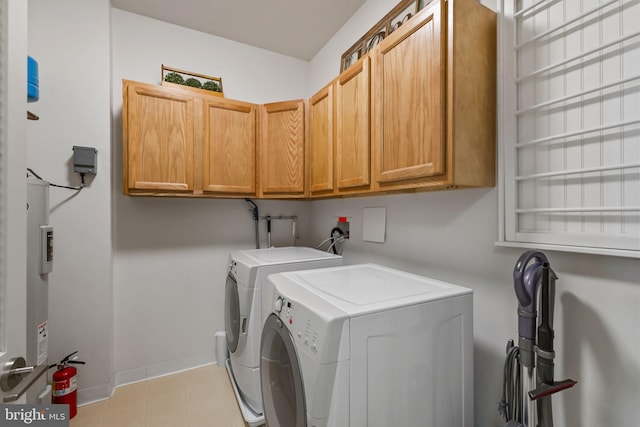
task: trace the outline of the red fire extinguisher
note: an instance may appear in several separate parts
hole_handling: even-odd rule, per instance
[[[76,360],[78,351],[75,351],[64,358],[57,364],[51,365],[51,367],[57,366],[57,370],[52,377],[52,404],[69,404],[69,417],[74,418],[77,413],[77,369],[69,364],[85,364],[85,362]]]

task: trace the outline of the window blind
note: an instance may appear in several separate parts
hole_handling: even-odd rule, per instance
[[[548,246],[555,249],[639,257],[640,245],[640,24],[640,0],[504,0],[501,27],[501,69],[503,77],[501,115],[503,122],[500,134],[502,181],[501,241],[520,246]]]

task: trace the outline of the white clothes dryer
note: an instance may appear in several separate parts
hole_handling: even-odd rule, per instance
[[[261,303],[262,297],[262,286],[269,274],[286,271],[312,269],[342,265],[342,257],[337,255],[306,247],[280,247],[274,248],[234,251],[230,255],[225,290],[225,327],[230,366],[230,376],[238,393],[238,402],[248,424],[258,425],[262,411],[262,405],[259,368],[260,362],[259,350],[262,327]]]
[[[263,328],[261,347],[261,380],[265,420],[270,427],[383,427],[394,426],[473,427],[473,364],[472,291],[464,287],[372,264],[365,264],[324,269],[282,273],[269,276],[266,286],[271,308]]]

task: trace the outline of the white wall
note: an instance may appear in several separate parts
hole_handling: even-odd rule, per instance
[[[28,105],[30,110],[39,115],[40,120],[28,122],[28,166],[52,183],[79,186],[79,175],[72,172],[73,145],[96,147],[98,151],[98,172],[96,178],[87,177],[88,186],[75,196],[73,191],[52,187],[50,191],[50,222],[54,227],[54,270],[49,275],[50,300],[49,309],[49,360],[52,364],[76,349],[88,365],[79,368],[79,400],[84,401],[102,397],[111,393],[113,300],[112,287],[111,200],[110,46],[110,0],[68,0],[53,2],[45,0],[28,0],[28,51],[39,63],[40,101]]]
[[[162,65],[222,78],[225,97],[255,103],[266,103],[304,97],[307,87],[308,62],[304,61],[189,29],[147,18],[118,9],[112,9],[113,33],[113,76],[114,110],[118,111],[118,103],[121,99],[121,79],[126,79],[160,84]]]
[[[0,200],[2,204],[0,218],[0,233],[2,233],[0,247],[1,256],[0,263],[0,290],[2,294],[0,335],[2,335],[2,362],[8,362],[11,357],[27,356],[26,329],[18,332],[14,329],[19,326],[25,327],[27,322],[25,311],[27,297],[26,282],[27,222],[25,212],[25,206],[27,202],[25,181],[27,126],[25,115],[27,107],[24,82],[27,77],[27,67],[25,59],[27,52],[27,23],[28,13],[26,5],[22,0],[9,0],[1,4],[0,17],[3,32],[0,51],[2,59],[2,79],[0,112],[2,119],[0,126]]]
[[[474,293],[475,408],[476,426],[503,426],[496,409],[501,397],[502,374],[507,338],[517,340],[517,304],[512,282],[512,270],[523,249],[495,247],[494,242],[497,238],[498,189],[477,189],[318,201],[312,202],[312,237],[319,239],[333,227],[336,216],[350,216],[350,238],[343,253],[345,263],[374,262],[470,287]],[[553,397],[555,425],[568,427],[635,426],[640,418],[640,358],[640,260],[547,251],[547,255],[558,276],[555,313],[556,379],[572,378],[578,381],[577,386]],[[312,93],[335,77],[342,53],[396,4],[395,0],[369,0],[311,61],[310,84]],[[364,207],[387,207],[387,241],[382,244],[362,241],[362,212]]]
[[[181,69],[222,77],[225,97],[260,103],[305,97],[308,63],[288,57],[126,12],[113,8],[112,17],[114,148],[114,218],[115,366],[116,384],[121,384],[215,361],[214,332],[224,329],[224,290],[227,258],[230,250],[255,247],[254,225],[248,203],[241,199],[228,200],[137,198],[122,195],[121,164],[121,82],[123,78],[159,84],[161,64]],[[304,229],[308,229],[308,202],[257,201],[261,215],[299,215],[300,245],[305,243]],[[290,244],[290,222],[274,222],[272,244],[281,246]],[[266,232],[261,224],[262,248],[266,245]]]

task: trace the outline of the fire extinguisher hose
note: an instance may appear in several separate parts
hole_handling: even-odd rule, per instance
[[[86,362],[73,359],[72,359],[78,352],[79,351],[74,351],[74,352],[64,357],[60,362],[49,365],[49,369],[53,368],[54,367],[66,364],[86,364]]]

